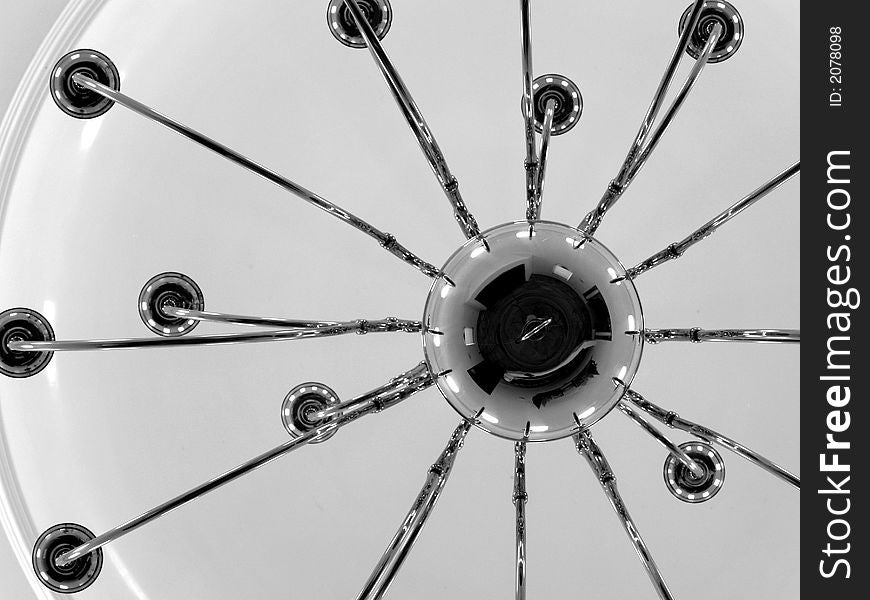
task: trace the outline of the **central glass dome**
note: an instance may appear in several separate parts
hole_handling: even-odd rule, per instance
[[[638,368],[643,344],[643,318],[639,297],[622,264],[604,245],[571,227],[546,221],[523,221],[498,226],[465,243],[449,258],[429,292],[424,312],[424,349],[426,361],[443,396],[465,418],[477,417],[478,426],[488,432],[513,440],[545,441],[563,438],[598,421],[616,405]]]

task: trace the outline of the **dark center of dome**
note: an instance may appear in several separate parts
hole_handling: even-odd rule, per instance
[[[594,300],[601,297],[593,294],[591,303],[563,280],[542,274],[533,274],[527,280],[524,275],[524,267],[520,265],[502,273],[480,291],[475,300],[486,308],[479,313],[476,326],[479,349],[483,360],[468,371],[471,377],[486,393],[491,394],[499,383],[524,387],[540,387],[573,375],[587,377],[592,374],[591,347],[596,335],[605,332],[610,333],[610,320],[606,304]],[[539,403],[547,400],[542,396],[534,399]],[[578,384],[577,377],[567,378]]]

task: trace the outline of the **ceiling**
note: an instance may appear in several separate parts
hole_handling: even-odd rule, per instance
[[[59,339],[147,336],[135,308],[141,284],[162,270],[184,271],[202,287],[209,310],[329,320],[385,317],[420,318],[430,281],[351,228],[222,159],[118,106],[92,122],[66,118],[44,92],[53,61],[71,48],[96,48],[111,57],[121,72],[122,91],[271,167],[394,235],[422,258],[439,265],[464,241],[443,195],[367,51],[343,47],[326,31],[326,2],[79,1],[50,37],[23,84],[38,100],[6,127],[21,134],[17,146],[7,144],[0,199],[0,308],[29,305],[50,318]],[[31,380],[0,379],[0,421],[10,533],[30,545],[38,532],[57,522],[76,521],[99,533],[288,439],[278,415],[286,391],[302,381],[323,381],[346,399],[380,385],[423,359],[417,335],[390,334],[226,347],[57,354],[46,371]],[[386,546],[459,418],[433,387],[393,409],[350,425],[328,442],[294,453],[108,546],[103,575],[81,598],[240,598],[353,598]],[[629,266],[683,236],[799,159],[799,12],[793,0],[739,3],[747,39],[733,59],[707,67],[686,105],[629,191],[608,215],[596,236]],[[384,44],[436,136],[476,219],[483,228],[522,218],[525,210],[518,2],[393,1],[395,19]],[[676,598],[797,598],[799,493],[741,459],[725,454],[729,480],[713,502],[692,506],[675,501],[662,484],[663,449],[616,411],[592,429],[616,472],[621,492]],[[677,23],[688,1],[551,1],[532,3],[535,74],[562,73],[577,82],[585,99],[582,120],[573,130],[552,140],[542,217],[574,226],[593,207],[623,159],[677,40]],[[681,258],[644,275],[637,283],[648,327],[799,327],[799,182],[794,178]],[[667,344],[646,349],[633,387],[651,400],[726,433],[799,473],[798,348],[773,345]],[[592,474],[568,439],[528,448],[529,597],[654,598],[654,591]],[[513,593],[513,447],[508,441],[471,431],[438,507],[391,589],[392,598],[507,598]],[[232,330],[203,323],[196,334]],[[692,61],[685,57],[677,78],[686,76]]]

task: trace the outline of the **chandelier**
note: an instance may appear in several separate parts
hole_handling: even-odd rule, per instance
[[[520,0],[521,88],[519,111],[524,132],[525,211],[514,220],[490,228],[480,225],[427,121],[382,42],[392,29],[393,9],[389,0],[330,0],[326,9],[326,28],[347,53],[367,48],[441,189],[465,240],[445,261],[429,262],[411,249],[412,242],[399,239],[315,192],[147,104],[145,90],[126,90],[119,66],[103,50],[80,48],[61,55],[47,77],[47,89],[56,107],[72,120],[111,120],[122,109],[160,125],[273,184],[372,239],[378,246],[426,279],[429,288],[416,318],[363,318],[336,320],[249,316],[206,307],[204,288],[187,272],[161,271],[142,283],[136,309],[147,334],[130,338],[65,339],[46,316],[29,306],[0,307],[0,371],[10,387],[46,376],[45,369],[71,352],[244,344],[370,334],[407,334],[421,339],[423,352],[383,385],[350,398],[341,398],[330,382],[309,381],[293,386],[282,399],[280,416],[288,440],[97,535],[85,525],[58,519],[32,542],[33,575],[51,592],[77,593],[96,583],[104,564],[103,550],[117,540],[272,461],[310,445],[327,443],[343,428],[364,417],[413,403],[414,394],[435,387],[461,418],[426,473],[422,487],[357,596],[359,600],[380,599],[394,581],[443,492],[469,433],[478,430],[512,443],[515,538],[514,589],[517,600],[526,598],[527,572],[527,517],[526,455],[528,446],[570,438],[604,493],[659,598],[675,597],[618,488],[616,475],[595,437],[595,424],[611,414],[621,414],[665,450],[660,481],[677,502],[695,506],[712,501],[726,484],[726,462],[736,455],[793,488],[799,488],[799,477],[721,429],[703,424],[703,414],[682,415],[632,385],[645,353],[662,344],[752,343],[785,345],[800,344],[800,330],[767,328],[649,327],[636,281],[686,253],[800,172],[800,163],[784,164],[779,172],[715,214],[708,221],[629,268],[603,242],[597,231],[650,159],[705,69],[736,57],[744,41],[744,19],[734,5],[724,0],[696,0],[674,18],[679,37],[627,154],[600,198],[575,225],[543,220],[547,167],[554,138],[573,132],[585,115],[580,80],[557,72],[536,76],[533,66],[530,0]],[[194,332],[204,322],[231,328],[229,333]],[[692,66],[681,84],[676,73],[687,57]],[[686,433],[690,440],[677,444],[668,430]],[[245,82],[231,81],[227,85],[243,91]],[[96,312],[103,302],[92,300]]]

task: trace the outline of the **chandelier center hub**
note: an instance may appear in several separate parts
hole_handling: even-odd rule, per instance
[[[491,433],[513,440],[545,441],[562,438],[596,422],[615,406],[638,367],[642,346],[642,311],[634,284],[626,277],[625,268],[607,248],[571,227],[553,222],[519,222],[498,226],[468,241],[450,257],[430,290],[424,313],[424,353],[437,385],[450,404],[466,418],[478,416],[478,426]]]

